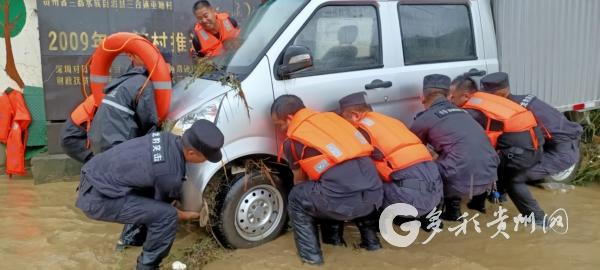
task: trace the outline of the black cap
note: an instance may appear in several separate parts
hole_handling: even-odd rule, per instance
[[[214,163],[219,162],[222,158],[221,149],[224,143],[224,137],[221,131],[217,128],[215,124],[205,119],[194,122],[190,128],[183,133],[183,140],[186,145],[192,147],[202,153],[209,161]]]
[[[487,92],[492,92],[505,88],[509,87],[509,78],[507,73],[501,72],[495,72],[497,73],[493,73],[486,76],[481,79],[481,90]]]
[[[363,91],[361,92],[357,92],[346,96],[339,100],[340,110],[343,110],[348,107],[358,105],[367,105],[367,103],[365,97],[367,93]]]
[[[423,95],[426,97],[429,93],[428,89],[439,89],[447,91],[449,90],[451,82],[451,80],[448,76],[440,74],[432,74],[425,76],[423,80]]]

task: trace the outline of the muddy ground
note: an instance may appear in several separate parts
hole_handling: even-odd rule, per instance
[[[447,228],[458,226],[458,222],[445,222],[445,228],[427,244],[421,244],[429,235],[421,230],[417,242],[406,248],[396,248],[386,244],[383,250],[372,252],[360,251],[351,246],[358,241],[358,232],[351,224],[346,227],[346,240],[350,246],[346,248],[324,246],[325,265],[319,268],[302,265],[297,258],[292,233],[288,232],[271,243],[252,249],[227,252],[217,251],[208,255],[218,258],[208,264],[205,269],[375,269],[561,269],[598,269],[600,265],[600,210],[600,186],[578,187],[567,193],[558,193],[531,187],[534,193],[548,214],[562,207],[568,214],[568,230],[564,235],[551,231],[544,233],[538,229],[533,234],[522,228],[515,233],[512,218],[517,211],[510,202],[503,204],[508,209],[507,232],[510,238],[506,239],[501,235],[491,238],[496,232],[496,225],[487,228],[487,223],[495,219],[493,213],[497,208],[488,207],[488,213],[477,218],[480,224],[481,234],[474,231],[473,222],[469,224],[466,235],[456,235]],[[74,205],[76,182],[69,182],[34,186],[30,179],[9,179],[0,175],[0,269],[133,269],[140,248],[129,249],[122,253],[114,252],[114,246],[122,225],[92,221],[85,217]],[[185,253],[190,251],[192,246],[201,247],[207,234],[193,225],[182,225],[179,230],[176,241],[170,255],[164,263],[167,270],[173,261],[180,259],[187,264]],[[469,211],[470,217],[476,213]]]

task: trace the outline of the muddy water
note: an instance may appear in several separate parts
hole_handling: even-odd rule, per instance
[[[360,251],[353,248],[323,247],[326,263],[323,269],[513,269],[600,269],[600,211],[596,210],[600,202],[600,186],[580,187],[566,194],[555,194],[549,191],[533,188],[534,193],[548,213],[563,207],[568,215],[568,232],[563,235],[550,231],[545,234],[538,230],[532,234],[523,230],[514,233],[512,218],[517,211],[511,203],[504,204],[510,217],[507,232],[510,239],[499,236],[490,238],[496,231],[496,226],[487,227],[486,223],[495,220],[492,211],[477,218],[480,223],[481,233],[476,233],[471,222],[465,235],[456,236],[447,229],[460,223],[445,223],[444,231],[437,235],[426,245],[421,244],[429,235],[421,231],[416,243],[407,248],[396,248],[386,244],[383,250],[375,252]],[[131,249],[121,253],[114,252],[114,245],[122,227],[118,224],[90,221],[74,205],[76,183],[62,183],[34,186],[30,180],[8,180],[0,175],[0,269],[132,269],[140,249]],[[277,240],[257,248],[231,252],[224,258],[207,265],[207,269],[316,269],[301,264],[296,255],[292,234],[288,232]],[[172,251],[176,254],[204,235],[189,226],[181,226]],[[350,225],[346,230],[346,241],[351,245],[358,241],[358,232]]]
[[[383,250],[372,252],[357,250],[351,247],[346,248],[323,246],[325,261],[324,269],[441,269],[600,269],[600,201],[600,187],[579,187],[566,194],[558,194],[533,187],[534,196],[541,202],[543,208],[550,214],[556,209],[564,208],[568,215],[569,230],[563,235],[552,232],[544,233],[536,230],[533,234],[522,229],[515,233],[512,219],[517,209],[509,202],[504,204],[510,217],[507,232],[510,238],[506,239],[501,236],[491,239],[496,232],[496,226],[487,227],[487,223],[496,220],[488,205],[488,214],[479,216],[476,220],[480,222],[481,234],[476,233],[471,222],[465,235],[456,236],[447,228],[457,226],[459,222],[445,222],[444,231],[437,235],[426,245],[420,244],[430,236],[421,230],[416,243],[406,248],[396,248],[385,244]],[[272,243],[249,250],[236,250],[226,259],[212,263],[205,269],[316,269],[301,264],[296,255],[291,231]],[[349,244],[358,242],[358,230],[347,225],[345,239]],[[470,217],[475,213],[470,211]]]
[[[123,225],[92,221],[83,215],[74,205],[77,182],[71,182],[48,184],[35,186],[31,180],[9,180],[4,176],[0,176],[0,269],[134,269],[137,256],[141,250],[137,248],[129,249],[124,252],[120,253],[114,251],[115,245]],[[190,245],[201,236],[194,232],[189,232],[188,227],[182,226],[177,235],[178,239],[172,250],[176,250]]]

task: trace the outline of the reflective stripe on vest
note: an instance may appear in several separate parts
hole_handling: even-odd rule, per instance
[[[292,119],[287,132],[288,138],[299,142],[320,152],[321,154],[313,157],[305,158],[301,155],[298,163],[311,180],[319,180],[321,175],[332,167],[345,161],[356,158],[370,155],[373,150],[372,146],[368,144],[364,136],[349,123],[335,113],[327,112],[322,113],[313,111],[305,108],[297,112]]]
[[[489,119],[485,130],[493,146],[496,147],[497,139],[505,132],[529,132],[532,136],[532,142],[536,150],[538,147],[538,141],[534,129],[537,125],[537,122],[532,112],[509,99],[491,94],[482,92],[476,92],[462,107],[466,109],[474,109],[480,111]],[[503,123],[503,129],[500,131],[492,131],[490,128],[492,119]]]
[[[205,31],[199,23],[195,24],[194,31],[198,38],[201,48],[200,52],[205,56],[217,56],[223,53],[223,42],[230,39],[235,38],[239,35],[239,29],[234,27],[231,23],[229,19],[229,15],[226,13],[218,13],[217,16],[218,29],[219,33],[219,39],[212,34]]]
[[[390,175],[394,172],[408,167],[421,162],[433,160],[430,153],[417,136],[412,133],[401,121],[376,112],[369,112],[357,125],[367,132],[371,140],[371,144],[384,154],[384,161],[374,161],[378,171],[385,181],[390,181]]]

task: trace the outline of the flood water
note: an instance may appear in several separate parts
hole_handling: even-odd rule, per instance
[[[384,250],[370,252],[354,249],[351,244],[358,242],[358,231],[352,226],[347,226],[345,238],[350,247],[339,247],[323,246],[325,264],[321,269],[528,269],[600,269],[600,211],[596,210],[600,204],[600,186],[580,187],[567,193],[557,193],[532,187],[534,194],[548,214],[562,207],[568,215],[568,232],[560,234],[550,229],[546,234],[539,229],[532,233],[522,227],[515,233],[512,219],[517,209],[509,202],[502,205],[508,209],[507,229],[508,239],[501,235],[491,238],[496,232],[497,225],[487,227],[487,223],[496,219],[493,214],[497,207],[488,205],[488,213],[476,217],[482,232],[476,233],[472,221],[468,226],[466,235],[456,235],[447,229],[458,226],[460,222],[444,222],[445,228],[427,244],[420,244],[430,236],[421,230],[416,242],[406,248],[397,248],[384,243]],[[0,175],[0,269],[133,269],[140,248],[129,249],[122,253],[115,252],[113,248],[123,226],[116,224],[92,221],[87,218],[74,206],[76,182],[48,184],[35,186],[31,180],[23,179],[10,180]],[[292,232],[287,232],[275,241],[253,249],[233,251],[206,266],[205,269],[320,269],[301,264],[296,254]],[[176,254],[205,235],[192,226],[181,226],[171,253]],[[169,266],[173,261],[164,261],[165,266]],[[470,218],[476,213],[469,210]],[[567,223],[563,218],[563,226]]]

